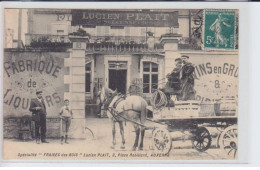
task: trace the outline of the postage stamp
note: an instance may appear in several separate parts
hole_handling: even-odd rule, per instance
[[[235,11],[223,10],[205,10],[204,27],[204,48],[225,49],[234,49],[235,45]]]

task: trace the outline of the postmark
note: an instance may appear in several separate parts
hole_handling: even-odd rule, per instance
[[[206,9],[204,12],[204,35],[203,40],[205,50],[206,49],[235,49],[235,30],[236,22],[235,11],[229,10],[210,10]]]

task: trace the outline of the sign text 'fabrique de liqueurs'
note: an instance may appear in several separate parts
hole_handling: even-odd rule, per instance
[[[178,11],[169,12],[165,12],[143,11],[130,11],[108,10],[110,11],[102,10],[72,10],[72,25],[101,26],[120,26],[143,27],[178,27]]]

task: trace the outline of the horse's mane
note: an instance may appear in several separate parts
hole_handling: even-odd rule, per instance
[[[113,94],[115,92],[111,89],[106,87],[103,87],[105,92],[105,95],[108,96],[110,95],[108,94]]]

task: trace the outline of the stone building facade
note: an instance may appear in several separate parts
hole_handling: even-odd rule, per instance
[[[28,33],[26,34],[25,51],[11,49],[5,50],[5,87],[4,116],[31,115],[26,109],[15,108],[19,100],[19,107],[23,107],[23,102],[32,97],[35,89],[33,86],[34,82],[45,90],[45,97],[49,105],[48,115],[50,122],[56,122],[56,126],[49,130],[49,137],[58,137],[59,121],[52,118],[57,116],[57,110],[61,105],[63,99],[70,99],[72,108],[75,115],[72,127],[72,132],[73,137],[80,138],[84,136],[85,118],[90,112],[91,108],[96,106],[96,92],[103,86],[116,90],[124,94],[137,93],[149,101],[154,89],[160,88],[164,86],[166,82],[166,75],[171,72],[174,67],[174,60],[182,55],[186,55],[190,56],[190,60],[195,66],[195,81],[196,99],[202,102],[212,102],[224,96],[236,96],[238,89],[238,52],[236,49],[232,51],[218,51],[204,50],[201,43],[202,25],[202,10],[182,10],[178,11],[178,26],[172,27],[121,27],[114,28],[111,26],[71,26],[72,14],[72,10],[28,9]],[[10,84],[16,88],[21,88],[25,87],[24,91],[29,96],[24,96],[19,99],[13,98],[11,103]],[[58,68],[58,72],[53,68],[52,72],[48,73],[48,61],[55,62]],[[35,60],[36,70],[30,70],[30,62],[28,67],[28,60]],[[22,61],[24,61],[28,74],[20,70]],[[21,84],[13,77],[17,76],[22,79],[24,79],[19,75],[23,73],[26,80],[21,80]],[[138,87],[138,90],[130,91],[133,86]],[[39,72],[43,67],[43,61],[45,70]],[[28,83],[31,83],[30,88],[28,88]],[[20,93],[16,89],[14,93]],[[35,53],[35,49],[40,50]]]

